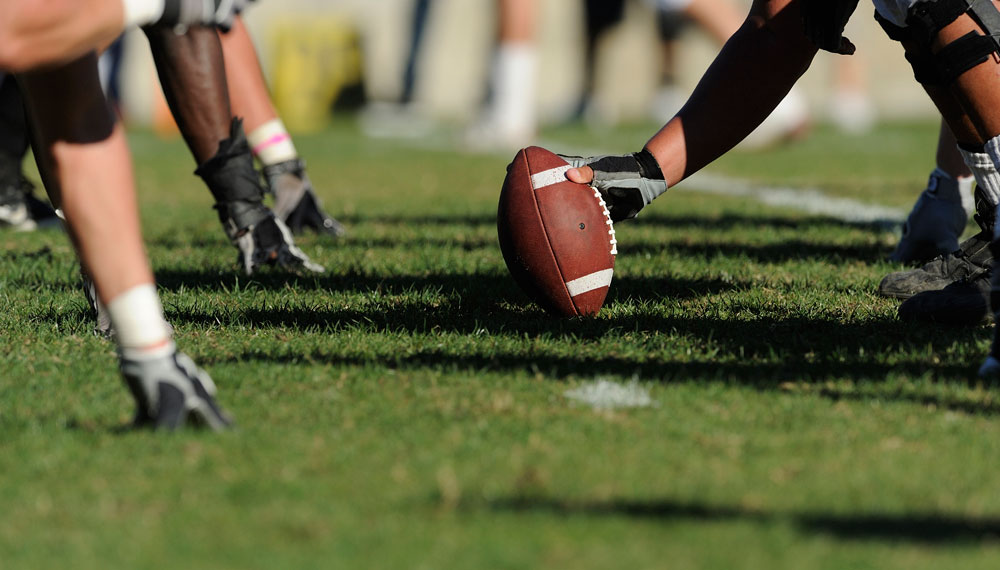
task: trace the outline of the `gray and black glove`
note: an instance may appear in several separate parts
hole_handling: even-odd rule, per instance
[[[847,23],[857,7],[859,0],[801,0],[800,5],[805,35],[820,49],[838,54],[847,55],[853,54],[856,49],[852,42],[843,35]]]
[[[636,217],[640,210],[666,191],[668,187],[661,170],[655,158],[648,150],[644,149],[640,152],[619,156],[604,156],[590,157],[560,156],[576,169],[587,165],[594,171],[594,178],[590,185],[600,191],[607,205],[612,221],[616,222]]]

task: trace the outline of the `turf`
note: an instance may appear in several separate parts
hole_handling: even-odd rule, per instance
[[[895,302],[874,295],[895,237],[893,231],[767,207],[750,200],[674,190],[633,222],[617,225],[620,253],[608,305],[597,319],[555,320],[531,305],[508,278],[496,244],[494,208],[507,157],[463,154],[364,138],[348,123],[296,141],[327,204],[352,230],[338,244],[307,236],[300,246],[329,270],[322,277],[293,277],[274,270],[243,277],[181,143],[132,133],[145,231],[165,306],[180,345],[211,372],[240,427],[227,434],[125,432],[132,405],[117,376],[112,345],[93,336],[68,240],[61,233],[0,234],[0,558],[1,568],[723,568],[996,568],[1000,563],[999,392],[974,380],[974,370],[990,343],[990,328],[952,329],[900,323]],[[859,139],[820,129],[804,142],[777,151],[727,156],[712,171],[759,182],[818,187],[831,194],[904,208],[912,201],[932,164],[935,130],[932,124],[899,124]],[[639,409],[597,411],[566,398],[566,392],[597,380],[640,383],[656,405]],[[629,150],[641,144],[652,126],[638,125],[608,133],[568,127],[545,133],[552,146]]]

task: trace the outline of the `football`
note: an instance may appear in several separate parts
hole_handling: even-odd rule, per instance
[[[606,204],[597,190],[587,185],[570,182],[564,174],[571,167],[556,154],[539,147],[529,147],[518,152],[509,168],[501,191],[497,219],[498,233],[501,250],[508,269],[516,282],[540,306],[551,313],[566,317],[597,314],[602,307],[611,283],[617,249],[614,228]]]

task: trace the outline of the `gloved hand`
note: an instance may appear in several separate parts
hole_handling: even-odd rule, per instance
[[[801,0],[800,9],[806,36],[820,49],[841,55],[852,55],[857,49],[848,38],[842,36],[846,25],[858,4],[858,0]]]
[[[574,168],[589,167],[593,172],[593,179],[587,182],[601,193],[607,205],[612,221],[616,222],[635,217],[641,209],[667,190],[667,184],[656,160],[648,150],[644,149],[640,152],[619,156],[580,157],[559,155]]]

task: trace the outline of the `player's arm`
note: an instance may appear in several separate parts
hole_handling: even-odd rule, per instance
[[[0,69],[11,71],[22,71],[43,65],[68,62],[112,41],[125,29],[131,26],[217,24],[224,26],[231,22],[234,12],[246,4],[245,0],[4,0],[0,4]]]
[[[818,48],[805,35],[798,0],[756,0],[744,24],[725,45],[710,67],[681,111],[646,143],[646,147],[656,158],[669,185],[673,185],[697,171],[731,149],[753,131],[774,109],[809,66]]]
[[[647,142],[644,149],[657,161],[665,186],[673,186],[731,149],[753,131],[774,109],[809,66],[818,48],[805,34],[799,0],[755,0],[748,16],[741,27],[724,46],[681,111]],[[570,170],[566,175],[575,182],[592,183],[602,190],[601,179],[615,180],[618,189],[622,178],[652,178],[638,158],[626,162],[618,174],[607,172],[596,177],[589,166]],[[652,198],[641,195],[645,206]]]

